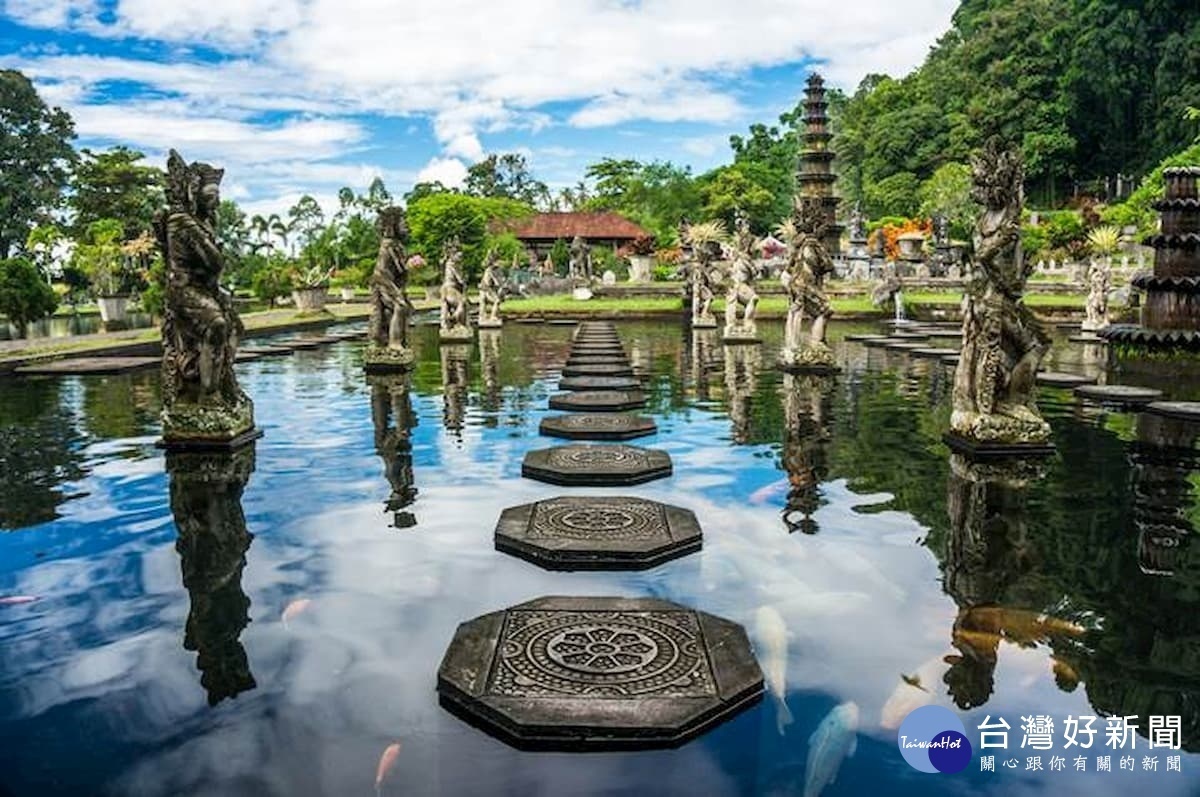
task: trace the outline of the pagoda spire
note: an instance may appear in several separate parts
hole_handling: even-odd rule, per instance
[[[829,129],[826,95],[823,78],[814,71],[808,78],[804,103],[804,129],[796,174],[796,191],[801,198],[817,198],[824,209],[827,232],[825,238],[826,249],[832,256],[840,252],[840,240],[843,227],[836,222],[837,207],[840,201],[834,194],[833,186],[837,179],[832,168],[835,153],[828,147],[833,136]]]

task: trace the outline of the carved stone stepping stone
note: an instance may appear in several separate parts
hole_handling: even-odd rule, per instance
[[[619,354],[582,354],[580,355],[571,355],[566,362],[567,365],[607,364],[629,365],[629,360],[625,355]]]
[[[546,321],[547,324],[555,326],[577,326],[579,322],[573,319],[551,319]]]
[[[1171,418],[1190,421],[1200,422],[1200,402],[1182,401],[1175,401],[1161,402],[1155,401],[1146,406],[1146,412]]]
[[[639,484],[668,476],[672,473],[671,457],[666,452],[623,445],[574,444],[530,451],[524,458],[521,474],[525,477],[553,484],[575,486],[619,486]]]
[[[863,334],[848,334],[842,339],[848,342],[863,342],[877,340],[885,340],[886,336],[881,335]]]
[[[641,383],[638,379],[627,377],[614,377],[592,376],[590,377],[568,377],[561,380],[558,386],[560,390],[567,391],[620,390],[635,390],[641,388]]]
[[[645,395],[638,391],[595,390],[563,393],[552,396],[548,402],[551,409],[599,412],[618,412],[643,407],[647,401]]]
[[[955,349],[931,347],[923,347],[910,350],[911,355],[918,358],[940,358],[946,356],[959,356],[959,351]]]
[[[885,343],[884,347],[889,350],[908,351],[923,348],[927,348],[926,344],[910,341],[897,341],[893,340]]]
[[[904,342],[888,337],[870,337],[864,339],[862,342],[864,346],[874,348],[881,348],[886,346],[891,343]]]
[[[1157,400],[1163,396],[1162,391],[1144,387],[1120,385],[1084,385],[1075,388],[1076,395],[1087,400],[1103,404],[1135,406],[1148,404]]]
[[[440,704],[455,715],[518,748],[572,751],[676,747],[720,724],[761,700],[764,692],[763,676],[742,625],[671,602],[648,598],[545,597],[472,619],[459,626],[439,667],[437,688]]]
[[[15,373],[23,375],[113,375],[151,368],[162,364],[162,357],[125,356],[89,356],[62,359],[30,364],[13,369]]]
[[[633,368],[627,364],[582,364],[580,365],[566,365],[562,371],[563,375],[568,377],[583,376],[634,376]]]
[[[285,356],[294,354],[294,349],[285,346],[267,345],[255,345],[251,346],[244,346],[239,348],[239,353],[245,352],[257,354],[261,356]]]
[[[1071,373],[1048,371],[1041,371],[1036,374],[1036,380],[1037,384],[1051,387],[1070,388],[1096,383],[1096,378]]]
[[[290,339],[278,342],[278,345],[286,346],[294,350],[306,350],[315,349],[322,345],[322,340],[318,338],[298,338],[296,339]]]
[[[263,357],[263,354],[253,351],[239,350],[235,355],[235,362],[245,362],[257,360]]]
[[[521,318],[512,319],[513,323],[520,324],[545,324],[545,319],[538,317],[523,317]]]
[[[574,344],[571,350],[576,353],[589,352],[608,352],[615,351],[624,352],[624,347],[622,343],[618,342],[614,342],[610,343],[606,342],[583,342]]]
[[[931,340],[961,340],[962,336],[960,331],[947,331],[932,331],[928,333],[928,338]]]
[[[559,438],[583,440],[627,440],[654,434],[658,431],[655,422],[649,417],[626,414],[604,413],[573,413],[548,417],[541,421],[539,429],[541,434]]]
[[[921,341],[926,340],[930,337],[928,333],[913,331],[896,331],[890,336],[894,339],[917,341]]]

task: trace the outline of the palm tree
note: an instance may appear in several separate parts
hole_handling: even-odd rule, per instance
[[[269,238],[271,231],[271,226],[267,218],[259,214],[255,214],[251,219],[249,224],[250,230],[258,241],[252,247],[254,251],[265,248],[269,250],[275,248]]]

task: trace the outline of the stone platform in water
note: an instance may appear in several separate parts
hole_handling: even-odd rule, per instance
[[[866,337],[861,341],[864,346],[874,348],[881,348],[891,343],[904,342],[888,337]]]
[[[579,321],[574,319],[548,319],[544,323],[554,326],[575,326],[579,325]]]
[[[566,362],[566,366],[591,365],[615,365],[630,366],[628,358],[622,354],[583,354],[581,355],[571,355]]]
[[[622,390],[635,390],[641,388],[641,382],[635,378],[623,377],[587,376],[583,377],[568,377],[561,380],[558,386],[560,390],[569,391]]]
[[[931,358],[956,357],[959,355],[959,351],[955,349],[931,347],[922,347],[909,350],[911,355],[918,358]]]
[[[567,377],[586,376],[623,376],[630,377],[634,375],[633,369],[629,364],[593,364],[567,365],[562,370],[562,374]]]
[[[639,484],[668,476],[672,473],[672,460],[666,452],[624,445],[602,444],[574,444],[530,451],[524,457],[521,476],[553,484],[576,486],[621,486]]]
[[[658,431],[655,422],[649,417],[620,413],[572,413],[545,418],[541,421],[539,432],[544,435],[568,439],[585,440],[627,440],[654,434]]]
[[[303,350],[316,349],[326,342],[319,338],[296,338],[273,342],[273,345],[285,346],[294,350]]]
[[[455,715],[519,748],[581,751],[612,749],[645,749],[677,746],[725,721],[762,699],[763,676],[743,627],[725,619],[663,600],[577,597],[546,597],[478,617],[459,626],[439,668],[437,688],[441,705]]]
[[[262,353],[252,351],[238,350],[235,355],[235,362],[248,362],[260,359],[264,356]]]
[[[843,340],[849,342],[864,342],[874,340],[885,340],[888,336],[868,334],[849,334],[844,336]]]
[[[647,399],[643,393],[635,391],[621,391],[599,390],[597,391],[582,391],[559,394],[550,397],[549,404],[551,409],[588,411],[593,412],[617,412],[639,408],[645,405]]]
[[[930,336],[927,332],[905,331],[897,331],[892,333],[891,337],[895,340],[921,341],[928,340]]]
[[[1050,442],[1042,443],[1004,443],[991,441],[981,442],[950,431],[942,435],[943,442],[954,452],[976,462],[983,462],[1024,458],[1046,457],[1054,454],[1055,448]]]
[[[97,356],[75,357],[25,365],[14,369],[14,373],[22,375],[112,375],[147,369],[161,365],[162,357],[118,356],[105,357]]]
[[[1086,377],[1081,375],[1063,372],[1041,371],[1036,374],[1036,384],[1051,387],[1072,388],[1084,385],[1095,384],[1096,377]]]
[[[244,346],[239,348],[239,353],[244,352],[253,353],[262,356],[285,356],[294,354],[294,349],[286,346],[266,345],[255,345],[251,346]]]
[[[917,349],[928,348],[926,344],[921,343],[908,340],[890,340],[884,343],[884,348],[891,350],[902,351],[912,351]]]
[[[1162,397],[1162,391],[1143,387],[1120,385],[1084,385],[1075,388],[1076,395],[1087,400],[1103,404],[1119,406],[1140,406],[1156,401]]]
[[[1161,402],[1155,401],[1145,407],[1146,412],[1180,420],[1200,422],[1200,402],[1176,401]]]

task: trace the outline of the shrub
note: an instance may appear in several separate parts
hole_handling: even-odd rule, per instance
[[[293,286],[291,269],[284,261],[272,260],[254,274],[252,281],[252,290],[259,299],[267,302],[270,307],[274,307],[276,299],[289,294]]]
[[[1045,232],[1048,245],[1052,248],[1070,249],[1075,245],[1084,241],[1086,234],[1082,218],[1076,213],[1072,211],[1063,211],[1052,214],[1045,225]]]
[[[29,323],[45,317],[54,312],[58,305],[58,297],[45,281],[33,263],[23,258],[0,260],[0,311],[16,326],[19,336],[25,336]]]

